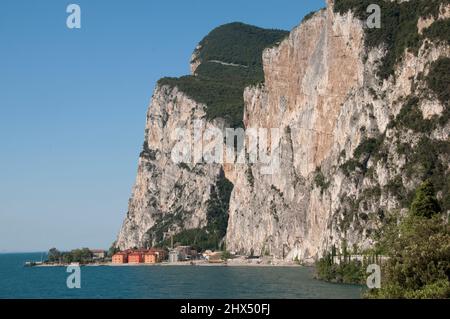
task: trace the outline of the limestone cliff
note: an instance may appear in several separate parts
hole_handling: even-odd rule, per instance
[[[144,150],[140,158],[137,178],[127,217],[118,238],[117,244],[121,249],[160,241],[161,233],[172,234],[188,229],[199,229],[207,227],[212,196],[226,176],[233,184],[232,193],[221,197],[227,212],[226,245],[228,250],[245,254],[266,255],[293,260],[312,261],[333,245],[340,247],[344,245],[360,250],[370,248],[385,219],[393,211],[407,207],[412,192],[423,179],[431,179],[434,183],[444,210],[449,210],[450,154],[448,112],[448,87],[442,88],[442,83],[448,83],[448,61],[450,50],[448,41],[440,38],[438,22],[448,26],[449,5],[447,0],[442,0],[436,11],[417,18],[415,48],[402,47],[396,42],[394,49],[369,33],[359,12],[330,0],[326,8],[307,18],[282,41],[262,52],[263,83],[248,86],[243,93],[243,128],[280,128],[281,140],[269,148],[279,150],[281,155],[280,166],[273,174],[262,174],[261,164],[212,165],[200,164],[188,167],[173,164],[169,157],[174,142],[170,137],[176,127],[191,128],[195,119],[207,118],[206,125],[223,129],[230,123],[225,115],[209,116],[213,105],[191,95],[192,86],[181,81],[157,86],[149,109]],[[220,57],[221,67],[248,75],[246,59]],[[208,62],[200,58],[207,40],[194,51],[191,68],[196,77],[201,77]],[[258,77],[259,71],[255,69],[251,76],[252,80]],[[388,5],[404,5],[410,11],[409,3]]]
[[[383,46],[370,49],[365,46],[363,24],[350,10],[344,14],[336,13],[331,1],[326,10],[320,11],[291,32],[290,36],[277,47],[264,51],[265,86],[247,88],[245,95],[244,124],[249,127],[279,127],[285,130],[281,141],[282,167],[277,175],[259,175],[257,166],[238,169],[236,181],[230,204],[230,216],[227,234],[227,248],[244,253],[268,254],[276,257],[312,261],[333,245],[339,248],[343,244],[361,250],[370,248],[373,243],[373,232],[377,230],[388,212],[405,207],[402,200],[412,191],[423,176],[406,175],[404,171],[408,160],[398,145],[405,143],[419,151],[415,143],[423,137],[431,137],[430,143],[445,143],[445,151],[438,163],[448,180],[448,148],[449,126],[447,121],[429,132],[420,132],[397,126],[387,127],[412,96],[420,96],[419,107],[425,117],[440,116],[446,106],[436,98],[425,93],[423,79],[433,62],[440,57],[449,57],[449,44],[423,42],[416,55],[405,51],[403,61],[396,66],[395,76],[382,80],[375,73],[385,51]],[[363,148],[373,145],[383,155],[367,152]],[[252,170],[252,184],[247,180],[245,170]],[[352,165],[352,172],[346,171]]]
[[[228,180],[234,181],[233,171],[229,166],[218,164],[207,164],[201,160],[189,160],[174,163],[172,153],[179,140],[177,129],[183,129],[191,135],[187,143],[193,148],[201,143],[203,154],[213,147],[201,142],[205,130],[215,128],[221,130],[231,125],[236,126],[242,123],[243,101],[243,92],[245,85],[262,80],[262,48],[275,42],[288,32],[277,30],[267,30],[239,23],[232,23],[213,30],[196,48],[192,56],[191,67],[192,75],[179,78],[164,78],[159,81],[148,109],[144,146],[139,159],[138,172],[127,214],[115,244],[119,249],[167,244],[168,238],[174,235],[174,240],[187,244],[194,244],[199,247],[217,248],[223,246],[227,227],[229,199],[233,185]],[[223,55],[222,50],[223,43],[234,43],[231,54]],[[238,46],[235,40],[236,35],[242,40]]]
[[[194,132],[194,120],[200,120],[205,116],[204,106],[190,99],[177,89],[159,85],[155,90],[148,112],[144,147],[139,159],[138,172],[132,196],[129,202],[129,209],[116,243],[117,247],[124,249],[136,247],[149,247],[166,239],[171,235],[186,229],[200,229],[208,224],[207,213],[217,185],[224,177],[221,165],[207,164],[190,165],[182,163],[174,163],[172,159],[172,151],[178,140],[176,133],[176,128],[184,128]],[[212,124],[204,122],[205,126],[200,129],[205,130],[206,126]]]

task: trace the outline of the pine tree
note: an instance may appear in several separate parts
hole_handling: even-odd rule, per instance
[[[428,180],[420,185],[415,192],[415,196],[411,204],[410,209],[410,213],[414,216],[424,217],[429,218],[441,211],[439,204],[435,196],[433,184]]]

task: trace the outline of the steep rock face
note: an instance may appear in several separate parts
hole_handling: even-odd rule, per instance
[[[151,246],[182,230],[188,229],[201,228],[207,225],[207,212],[212,190],[223,176],[223,170],[219,164],[176,164],[172,159],[172,151],[178,140],[176,129],[184,129],[191,133],[194,142],[194,125],[196,120],[201,120],[205,115],[204,106],[190,99],[177,89],[159,85],[155,90],[148,110],[144,148],[140,156],[136,181],[129,204],[129,209],[116,243],[120,249]],[[211,124],[203,121],[200,131],[204,131]]]
[[[268,255],[289,260],[313,261],[334,245],[339,248],[344,246],[361,251],[373,247],[374,233],[379,231],[390,212],[398,210],[402,213],[412,192],[424,179],[431,178],[437,187],[438,197],[447,211],[450,206],[450,157],[448,103],[431,90],[427,79],[438,61],[450,55],[449,45],[446,41],[426,40],[413,52],[405,51],[395,67],[395,74],[386,79],[379,78],[377,71],[387,53],[386,46],[366,47],[364,22],[356,18],[352,12],[336,13],[331,0],[326,8],[316,13],[291,32],[288,38],[262,52],[265,83],[247,87],[244,92],[243,121],[245,128],[279,128],[281,133],[280,141],[267,147],[280,153],[279,168],[267,175],[263,164],[175,164],[171,159],[171,153],[176,142],[176,127],[193,131],[194,120],[203,119],[214,109],[196,101],[176,86],[181,85],[192,94],[204,97],[203,87],[194,87],[199,83],[208,87],[208,77],[201,78],[202,72],[214,72],[217,63],[203,64],[199,56],[204,47],[197,47],[192,57],[191,66],[193,78],[165,81],[172,85],[157,85],[148,113],[144,150],[140,156],[138,174],[126,218],[116,244],[121,248],[150,246],[186,229],[201,229],[210,224],[211,202],[225,177],[235,185],[226,206],[229,216],[226,234],[226,248],[243,254]],[[422,34],[437,21],[448,19],[449,6],[442,6],[438,17],[422,17],[417,23],[418,33]],[[247,68],[224,65],[218,74],[233,77]],[[203,123],[201,131],[213,127],[223,130],[227,123],[217,118]],[[223,103],[216,114],[229,114]],[[220,79],[220,86],[232,81],[226,77]],[[235,61],[222,58],[229,64]],[[216,52],[223,53],[218,46]]]
[[[404,60],[397,66],[395,78],[382,81],[375,76],[377,67],[385,52],[381,46],[368,52],[364,45],[363,22],[353,17],[351,12],[341,15],[334,12],[332,0],[326,9],[319,12],[291,32],[290,36],[277,47],[265,50],[263,56],[266,85],[248,88],[245,93],[246,106],[244,118],[245,127],[281,128],[284,133],[279,146],[281,150],[281,165],[279,171],[271,175],[261,174],[258,165],[236,167],[236,180],[231,199],[227,239],[228,249],[247,254],[268,254],[281,258],[312,261],[333,245],[340,247],[344,245],[362,250],[372,247],[373,233],[381,224],[386,212],[402,207],[398,195],[389,191],[395,180],[403,183],[405,194],[414,189],[420,181],[417,176],[402,176],[407,161],[395,146],[402,142],[416,144],[423,134],[388,126],[411,95],[422,95],[420,88],[424,86],[422,78],[437,57],[449,55],[448,45],[430,43],[422,45],[417,55],[405,52]],[[419,105],[425,118],[441,114],[444,107],[436,98],[422,96]],[[387,155],[382,161],[360,152],[368,142],[379,143]],[[363,156],[363,172],[346,172],[345,168],[355,162],[354,153]],[[439,128],[429,135],[437,137],[433,141],[448,141],[448,126]],[[448,160],[448,153],[443,155]]]
[[[217,28],[205,37],[195,49],[191,59],[191,76],[159,79],[148,110],[144,147],[140,157],[136,181],[129,204],[128,212],[115,245],[121,249],[136,247],[144,247],[157,244],[162,245],[169,236],[174,235],[174,239],[203,248],[217,248],[223,244],[228,216],[227,212],[232,185],[228,180],[234,181],[233,165],[208,164],[200,157],[214,150],[214,145],[203,136],[207,129],[224,131],[225,126],[242,123],[243,98],[242,93],[246,85],[262,79],[261,50],[287,34],[287,31],[263,29],[241,23],[231,23]],[[171,156],[178,144],[177,129],[182,129],[190,134],[188,142],[184,137],[182,144],[190,144],[192,155],[190,159],[174,162]],[[223,41],[228,49],[224,55],[222,48]]]
[[[195,49],[191,57],[190,66],[191,74],[194,75],[196,74],[196,71],[199,65],[202,63],[198,55],[201,49],[201,47],[199,44]]]
[[[246,106],[244,122],[247,127],[281,128],[284,133],[281,143],[281,167],[279,172],[266,176],[259,174],[257,166],[252,168],[255,182],[252,188],[244,178],[237,179],[231,201],[229,227],[227,235],[227,245],[229,249],[247,253],[272,254],[278,257],[298,257],[303,259],[316,255],[324,246],[329,218],[331,199],[328,194],[322,196],[319,190],[311,188],[311,173],[332,155],[333,145],[344,145],[349,134],[336,126],[337,119],[343,110],[343,104],[350,94],[362,87],[364,70],[361,57],[364,47],[361,22],[353,18],[351,14],[343,17],[335,15],[330,7],[317,13],[307,21],[292,31],[288,39],[275,48],[267,49],[263,56],[265,76],[265,87],[249,88],[245,93]]]

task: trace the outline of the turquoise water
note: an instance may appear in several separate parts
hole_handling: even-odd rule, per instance
[[[67,289],[66,280],[69,274],[64,267],[23,267],[24,262],[28,260],[41,260],[41,254],[31,254],[0,254],[0,298],[276,298],[359,298],[362,290],[361,286],[330,284],[312,279],[312,269],[301,267],[226,267],[184,266],[120,267],[101,266],[97,267],[81,267],[81,289]]]

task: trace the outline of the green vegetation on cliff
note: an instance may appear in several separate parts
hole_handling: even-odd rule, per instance
[[[253,66],[262,67],[262,51],[267,47],[278,42],[289,33],[282,30],[264,29],[238,22],[234,22],[220,26],[210,32],[200,43],[201,48],[198,53],[198,58],[202,61],[218,60],[223,62],[244,65],[249,67]]]
[[[165,85],[176,87],[194,100],[207,106],[206,112],[209,120],[220,117],[225,119],[232,128],[242,126],[244,103],[243,96],[244,88],[264,81],[262,62],[262,50],[278,42],[287,35],[287,31],[263,29],[240,23],[231,23],[219,27],[210,32],[200,43],[201,47],[197,52],[197,60],[202,63],[197,68],[195,76],[185,76],[178,78],[163,78],[157,83],[161,86]]]
[[[428,38],[434,41],[441,42],[445,44],[450,44],[450,32],[447,30],[450,30],[450,19],[446,19],[442,20],[438,20],[434,22],[431,26],[423,31],[424,38]]]
[[[222,175],[217,182],[215,187],[213,187],[210,199],[207,203],[208,207],[207,212],[207,224],[205,227],[192,229],[185,229],[177,233],[173,237],[173,242],[183,245],[189,245],[200,251],[207,249],[221,249],[223,245],[223,240],[226,234],[226,230],[228,225],[228,211],[231,193],[234,185]],[[157,228],[153,228],[149,230],[148,234],[156,234],[156,237],[151,238],[156,240],[157,246],[166,247],[170,247],[171,239],[163,239],[164,235],[172,225],[182,226],[182,215],[173,214],[175,215],[168,215],[163,218],[156,224]]]
[[[329,180],[328,182],[322,172],[320,167],[319,166],[316,170],[314,178],[314,182],[316,187],[320,188],[321,194],[329,187],[330,183]]]
[[[378,76],[383,79],[387,78],[394,73],[394,67],[400,60],[403,54],[406,49],[415,53],[420,46],[424,38],[428,37],[432,40],[443,40],[448,39],[448,28],[438,26],[444,24],[448,25],[448,22],[441,22],[427,31],[426,29],[423,35],[419,35],[417,27],[417,23],[420,17],[438,16],[440,4],[450,4],[450,0],[412,0],[403,2],[393,1],[377,1],[376,4],[380,5],[381,13],[381,28],[365,28],[366,35],[365,42],[368,49],[375,48],[383,43],[387,51],[378,70]],[[356,17],[364,21],[372,14],[366,11],[368,6],[375,2],[372,0],[335,0],[335,4],[334,11],[343,14],[347,13],[349,10],[353,11]]]
[[[384,187],[384,190],[397,197],[401,208],[409,207],[412,199],[411,190],[406,189],[403,181],[411,181],[417,184],[417,181],[430,180],[434,186],[436,192],[440,193],[438,201],[444,211],[450,210],[450,173],[448,169],[448,163],[450,151],[450,141],[430,138],[431,133],[447,124],[449,119],[449,109],[447,97],[449,93],[448,86],[450,82],[449,59],[441,58],[430,65],[430,72],[424,80],[427,84],[431,93],[435,94],[443,103],[444,109],[441,115],[435,115],[430,118],[425,119],[420,108],[421,97],[412,95],[404,99],[402,108],[397,116],[390,121],[388,127],[391,137],[387,138],[385,134],[381,134],[374,138],[363,138],[360,144],[355,150],[352,157],[340,166],[343,173],[348,177],[353,177],[357,178],[370,177],[377,162],[387,163],[392,153],[391,144],[396,145],[396,152],[404,161],[401,174],[392,177]],[[416,143],[402,142],[404,134],[417,136]],[[354,209],[354,214],[358,213],[358,205],[351,205]],[[367,167],[368,161],[372,160],[372,167]],[[361,201],[355,199],[355,204]],[[362,193],[360,197],[364,197]]]
[[[384,140],[384,135],[380,135],[379,137],[375,138],[364,138],[358,146],[353,153],[353,158],[347,161],[340,167],[346,176],[350,176],[352,172],[357,170],[365,174],[367,171],[367,163],[370,158],[379,158],[383,156],[381,150],[381,146]]]
[[[410,210],[410,214],[411,214],[417,217],[423,217],[430,218],[435,215],[441,211],[440,206],[434,194],[434,189],[432,183],[428,180],[421,184],[417,190],[415,196],[411,204]]]
[[[440,101],[440,102],[444,104],[446,108],[446,120],[448,120],[448,113],[450,97],[450,58],[446,57],[442,57],[437,60],[431,65],[430,71],[426,79],[428,86],[436,95]],[[449,26],[446,30],[450,30]],[[450,34],[450,31],[447,32]]]

